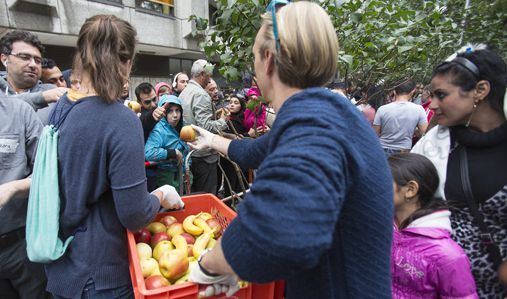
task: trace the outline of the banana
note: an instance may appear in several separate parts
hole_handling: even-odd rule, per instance
[[[213,218],[213,217],[210,213],[206,212],[201,212],[197,214],[196,217],[200,218],[206,221],[207,220]]]
[[[193,254],[196,259],[198,259],[201,254],[206,248],[206,247],[212,236],[211,237],[212,233],[211,231],[203,234],[197,238],[194,244],[193,249]]]
[[[190,215],[185,218],[183,222],[183,227],[185,231],[192,235],[197,236],[203,233],[203,229],[195,225],[194,224],[193,222],[196,217],[196,215]]]
[[[176,250],[180,250],[184,253],[185,257],[188,257],[188,247],[186,239],[183,236],[179,235],[175,235],[172,239],[171,241],[174,245],[176,249]]]
[[[204,233],[208,233],[213,231],[212,230],[209,226],[204,219],[197,217],[193,220],[193,224],[194,224],[203,230]]]
[[[208,243],[206,247],[206,249],[210,249],[214,247],[215,246],[217,241],[213,238],[211,238]]]

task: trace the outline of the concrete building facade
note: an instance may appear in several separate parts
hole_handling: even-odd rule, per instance
[[[171,83],[173,75],[181,71],[190,72],[191,65],[196,59],[205,58],[203,53],[199,47],[199,39],[191,35],[194,24],[187,19],[192,15],[208,18],[213,7],[210,0],[0,0],[0,37],[15,29],[27,30],[36,34],[46,47],[45,57],[54,59],[62,70],[71,68],[72,58],[77,37],[81,26],[87,18],[99,14],[113,14],[129,22],[137,29],[139,42],[137,50],[138,54],[133,69],[130,82],[131,98],[134,99],[133,89],[141,82],[147,81],[155,84],[162,81]]]

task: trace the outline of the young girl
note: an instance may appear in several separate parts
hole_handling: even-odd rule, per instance
[[[261,135],[270,130],[266,125],[266,105],[261,103],[259,106],[255,107],[255,111],[249,109],[245,109],[243,125],[248,132],[251,137],[256,137],[256,135]],[[246,96],[249,103],[256,101],[260,96],[260,92],[257,87],[253,87],[248,90]]]
[[[165,161],[156,166],[157,185],[159,186],[167,184],[173,186],[178,190],[180,186],[179,171],[180,164],[183,163],[184,159],[189,153],[189,149],[186,143],[179,138],[179,133],[183,125],[181,100],[175,96],[171,95],[162,95],[159,100],[158,105],[160,107],[167,103],[170,104],[166,111],[166,117],[161,119],[156,125],[150,134],[145,145],[145,157],[147,161]],[[176,149],[177,161],[168,161],[168,149]]]
[[[451,239],[451,233],[450,214],[444,201],[433,196],[439,184],[438,174],[434,166],[425,156],[409,153],[403,153],[390,156],[388,160],[393,177],[395,217],[395,227],[391,257],[392,283],[393,298],[478,298],[475,283],[471,273],[469,260],[461,247]]]

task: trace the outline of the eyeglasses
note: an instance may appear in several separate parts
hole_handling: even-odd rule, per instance
[[[150,105],[153,101],[153,103],[157,103],[157,98],[156,96],[154,97],[150,98],[152,99],[143,100],[143,103],[146,105]]]
[[[279,7],[284,6],[290,3],[290,0],[272,0],[266,9],[266,12],[271,12],[272,18],[272,24],[274,37],[276,45],[276,50],[279,51],[280,49],[280,41],[277,23],[276,16],[277,6]]]
[[[33,56],[29,54],[25,53],[14,53],[12,52],[7,55],[11,55],[16,57],[20,59],[25,62],[30,62],[32,59],[36,65],[41,65],[42,61],[42,58],[38,56]]]

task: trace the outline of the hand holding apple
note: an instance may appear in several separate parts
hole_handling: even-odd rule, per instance
[[[196,130],[198,133],[198,137],[192,142],[188,143],[191,148],[199,150],[204,149],[211,148],[215,134],[212,133],[204,129],[194,125],[192,125],[192,128]]]

